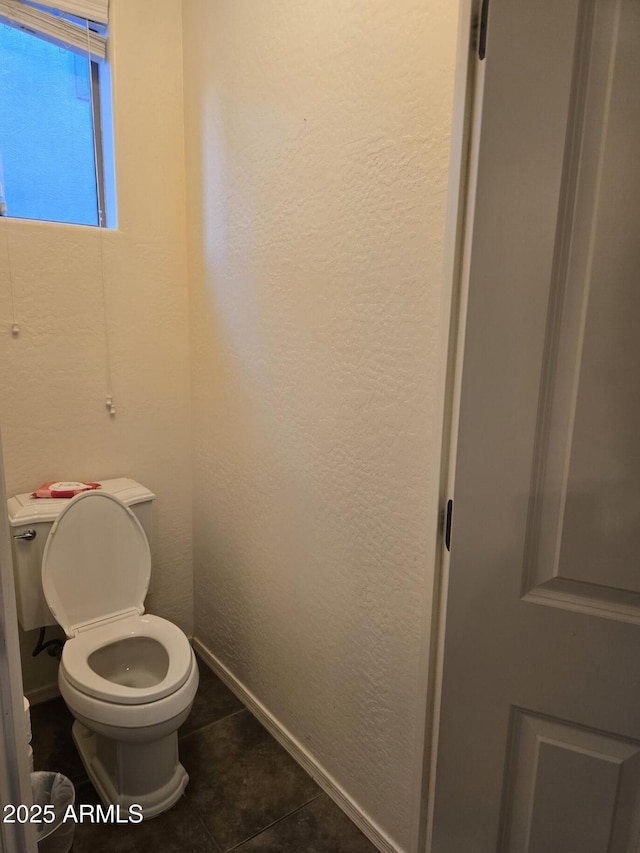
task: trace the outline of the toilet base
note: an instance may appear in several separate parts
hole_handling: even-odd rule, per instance
[[[77,719],[72,726],[72,736],[88,776],[105,806],[116,805],[123,812],[134,804],[141,805],[145,820],[159,815],[175,804],[185,790],[189,777],[178,758],[178,743],[176,731],[156,741],[139,743],[128,741],[116,741],[91,731]]]

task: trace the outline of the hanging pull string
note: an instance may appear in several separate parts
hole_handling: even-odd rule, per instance
[[[11,306],[11,316],[12,318],[11,333],[13,337],[17,337],[20,332],[20,328],[16,318],[14,290],[10,247],[8,230],[9,226],[6,220],[6,214],[1,214],[0,217],[3,221],[2,229],[4,233],[4,237],[6,254],[8,271],[9,287]]]
[[[89,75],[90,99],[93,134],[93,152],[98,211],[98,222],[100,257],[100,270],[104,326],[105,354],[106,406],[110,416],[115,416],[116,410],[113,400],[112,387],[112,376],[108,318],[105,277],[104,260],[103,229],[104,205],[104,193],[103,188],[99,186],[99,176],[98,153],[96,134],[94,91],[91,52],[89,20],[86,19],[87,49],[87,55]]]
[[[0,219],[5,220],[2,229],[4,233],[5,249],[6,253],[9,283],[9,289],[11,305],[11,315],[12,319],[11,334],[15,337],[19,336],[20,329],[16,319],[15,303],[12,271],[10,245],[8,230],[9,226],[6,220],[7,214],[7,206],[4,193],[4,178],[2,160],[0,155]]]

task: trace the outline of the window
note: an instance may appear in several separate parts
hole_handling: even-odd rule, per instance
[[[105,154],[101,89],[105,40],[104,25],[79,18],[69,13],[53,12],[44,6],[11,0],[0,0],[0,200],[6,216],[87,225],[115,225],[112,199],[105,190]],[[75,7],[100,5],[100,0],[79,0],[65,5]]]

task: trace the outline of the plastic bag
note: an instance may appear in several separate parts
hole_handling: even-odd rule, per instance
[[[39,853],[68,853],[72,847],[75,827],[74,820],[63,822],[67,807],[75,803],[75,790],[72,782],[65,776],[56,772],[37,771],[31,774],[31,780],[34,805],[44,807],[51,804],[54,806],[55,820],[51,823],[42,822],[36,825],[36,835]]]

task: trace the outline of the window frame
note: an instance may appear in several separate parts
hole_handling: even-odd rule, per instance
[[[97,213],[97,228],[108,228],[109,214],[107,207],[105,176],[104,140],[102,110],[101,73],[100,62],[90,58],[90,72],[91,86],[93,142],[95,166]]]
[[[89,63],[89,76],[91,99],[91,118],[93,141],[92,153],[94,162],[97,215],[96,222],[74,223],[36,217],[16,217],[11,215],[9,203],[7,213],[0,213],[0,217],[20,220],[86,227],[117,229],[117,207],[112,89],[112,79],[108,56],[107,24],[79,18],[68,13],[48,13],[44,7],[36,3],[21,4],[13,13],[13,17],[9,17],[6,0],[0,0],[0,24],[22,31],[27,36],[47,41],[61,49],[85,58]],[[50,30],[49,25],[55,28],[59,24],[65,27],[73,26],[76,40],[66,40]],[[86,27],[87,46],[83,49],[77,42],[78,32],[83,23]],[[36,21],[45,23],[40,27],[30,25]]]

